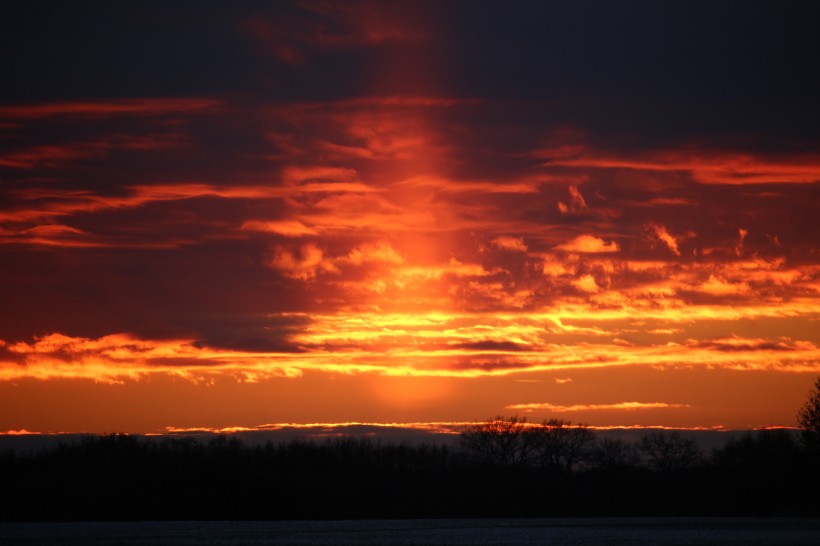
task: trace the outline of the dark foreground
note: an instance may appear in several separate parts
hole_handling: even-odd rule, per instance
[[[0,544],[5,546],[40,545],[88,546],[119,545],[123,546],[254,545],[488,545],[571,545],[604,544],[705,546],[710,545],[805,545],[820,544],[820,519],[808,518],[548,518],[544,519],[482,519],[319,521],[240,522],[123,522],[87,523],[0,523]]]
[[[614,517],[814,517],[820,515],[820,460],[803,449],[789,433],[770,431],[744,437],[708,455],[670,456],[684,451],[664,450],[664,458],[638,457],[629,444],[613,442],[587,446],[589,455],[532,461],[503,458],[498,460],[446,445],[385,444],[364,439],[343,438],[321,443],[297,442],[277,445],[247,446],[238,440],[219,436],[205,443],[185,439],[150,442],[126,436],[90,437],[33,454],[0,453],[0,522],[168,521],[423,520],[444,519]],[[677,437],[666,435],[670,447],[693,447]]]

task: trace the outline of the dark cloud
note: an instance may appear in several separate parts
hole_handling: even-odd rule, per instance
[[[727,338],[708,340],[692,341],[688,344],[693,347],[706,348],[724,352],[740,352],[761,351],[784,352],[811,349],[815,347],[811,343],[795,341],[789,338],[773,339],[748,339],[735,336]]]
[[[470,350],[483,351],[501,351],[506,352],[525,351],[531,349],[531,348],[525,345],[507,341],[498,341],[486,340],[477,342],[457,344],[453,345],[454,348],[458,348]]]

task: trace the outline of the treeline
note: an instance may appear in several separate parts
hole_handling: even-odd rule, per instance
[[[321,442],[294,441],[289,443],[249,446],[234,437],[216,436],[205,442],[190,437],[149,439],[123,435],[96,436],[29,454],[8,452],[0,454],[0,520],[143,520],[379,518],[651,515],[820,515],[818,459],[789,431],[759,431],[728,442],[724,447],[705,454],[694,441],[675,432],[653,431],[636,443],[597,438],[587,427],[556,420],[533,426],[515,418],[500,418],[466,429],[457,446],[389,444],[370,439],[336,438]]]

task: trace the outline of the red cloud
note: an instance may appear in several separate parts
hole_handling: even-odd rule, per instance
[[[747,184],[792,183],[805,184],[820,181],[820,155],[793,155],[774,160],[745,153],[725,152],[706,153],[699,150],[685,151],[634,152],[617,155],[580,146],[558,147],[540,151],[536,155],[549,158],[545,166],[608,169],[627,169],[660,172],[690,172],[696,181],[706,184]]]
[[[674,255],[679,256],[681,255],[678,244],[678,240],[670,234],[664,226],[657,224],[649,224],[648,227],[660,241],[664,243]]]
[[[165,99],[139,98],[137,99],[105,100],[90,102],[61,102],[19,105],[13,105],[0,106],[0,117],[15,119],[40,119],[50,117],[105,117],[127,115],[162,115],[174,113],[188,113],[197,111],[214,109],[224,104],[220,100],[204,98],[171,98]]]

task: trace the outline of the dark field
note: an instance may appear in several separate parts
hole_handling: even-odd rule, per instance
[[[475,520],[453,519],[429,520],[298,521],[264,522],[124,522],[98,523],[0,523],[0,544],[7,546],[39,545],[90,546],[118,545],[122,546],[277,545],[508,545],[569,545],[606,544],[703,546],[714,545],[803,545],[820,544],[820,520],[805,518],[549,518],[545,519],[497,519]]]

